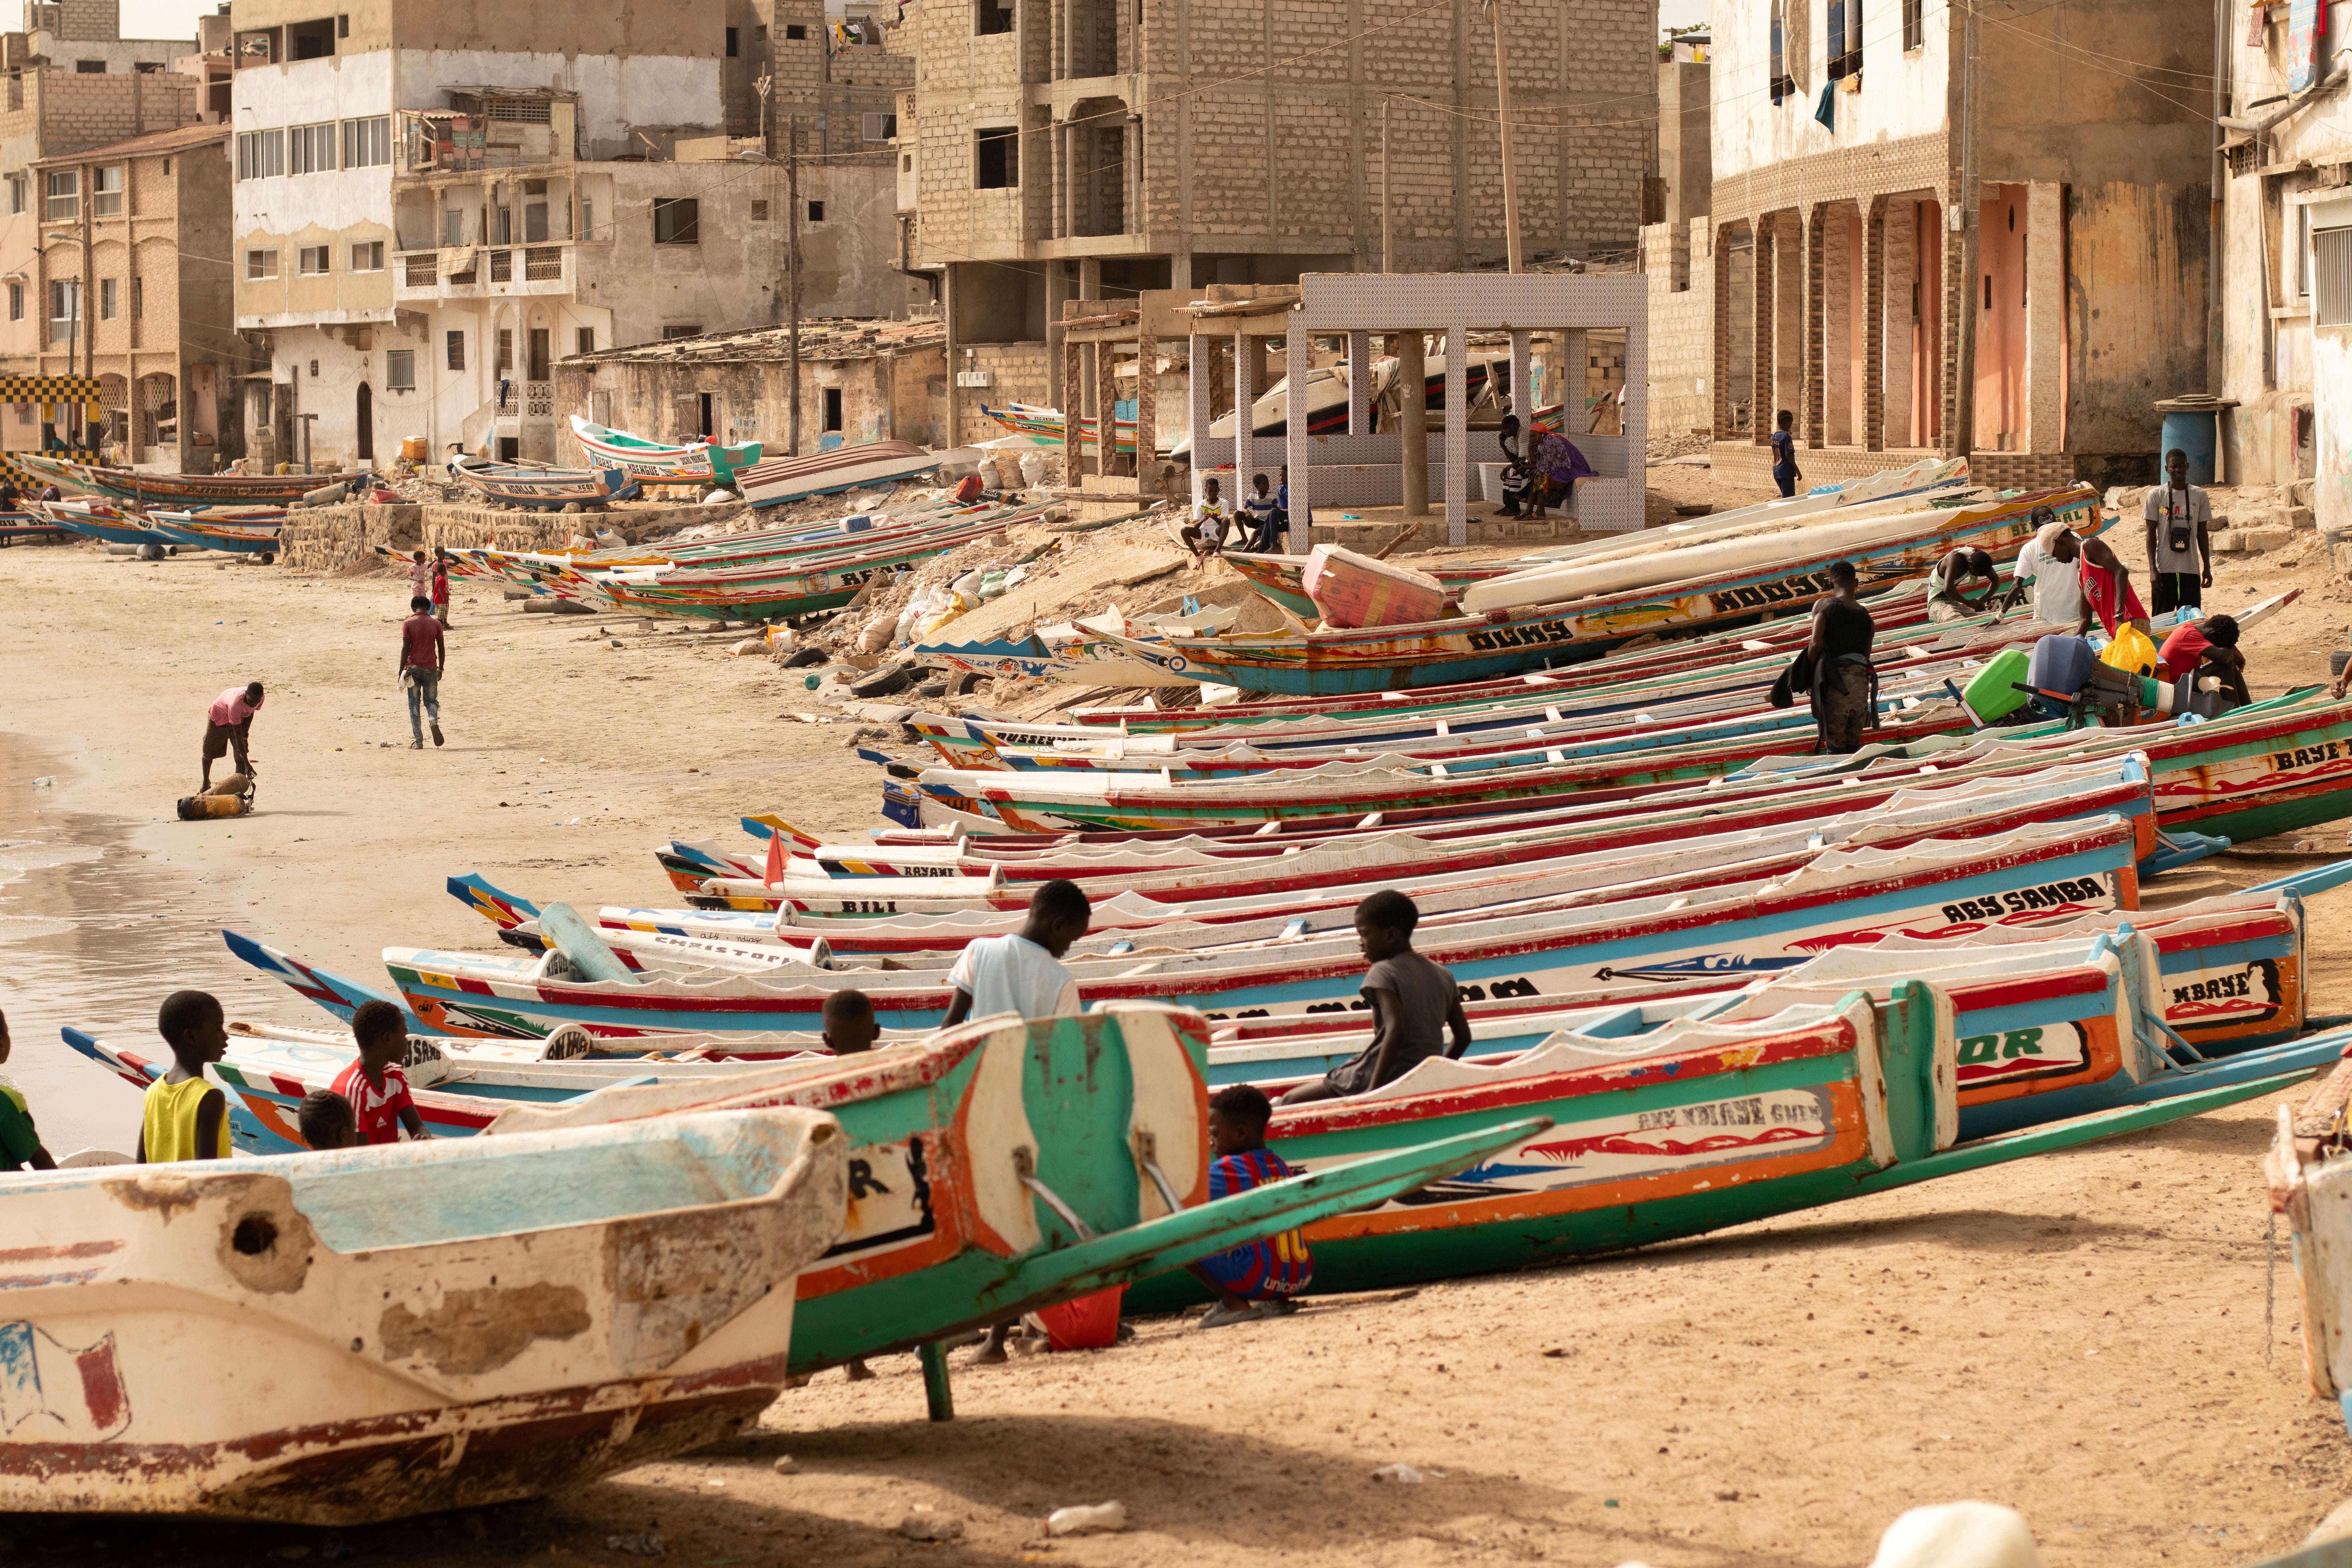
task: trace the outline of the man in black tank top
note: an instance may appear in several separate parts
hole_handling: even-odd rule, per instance
[[[1875,674],[1870,658],[1875,622],[1859,600],[1857,573],[1852,563],[1840,560],[1828,568],[1835,589],[1814,603],[1809,651],[1812,664],[1811,704],[1820,737],[1818,749],[1824,753],[1842,754],[1858,751],[1876,715]]]

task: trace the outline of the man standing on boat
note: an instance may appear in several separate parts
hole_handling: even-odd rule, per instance
[[[234,750],[235,771],[249,777],[253,771],[249,754],[250,725],[265,697],[263,684],[257,680],[240,688],[228,688],[210,704],[202,751],[201,790],[210,789],[210,771],[214,762]]]

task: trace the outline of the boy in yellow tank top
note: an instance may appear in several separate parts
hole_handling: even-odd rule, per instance
[[[204,1067],[225,1058],[226,1043],[224,1011],[216,999],[204,992],[185,990],[171,994],[159,1010],[158,1029],[173,1052],[174,1066],[147,1089],[137,1158],[141,1163],[229,1157],[231,1150],[225,1093],[205,1079]]]

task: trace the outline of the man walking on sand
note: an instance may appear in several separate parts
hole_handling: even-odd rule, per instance
[[[412,615],[401,626],[401,647],[398,658],[399,678],[407,693],[407,704],[412,725],[412,749],[423,749],[423,717],[428,716],[435,747],[445,743],[438,720],[437,682],[446,665],[445,627],[431,613],[431,602],[420,594],[411,598]]]
[[[241,688],[228,688],[210,703],[202,751],[201,790],[210,789],[210,770],[215,761],[234,750],[236,772],[250,776],[253,771],[249,754],[250,725],[264,699],[264,685],[257,679]]]

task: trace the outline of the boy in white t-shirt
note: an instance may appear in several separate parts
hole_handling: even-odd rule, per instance
[[[969,1019],[1014,1014],[1025,1019],[1077,1015],[1082,1007],[1077,983],[1059,960],[1090,926],[1090,901],[1074,881],[1057,879],[1043,884],[1032,897],[1021,932],[971,941],[965,946],[949,975],[954,993],[941,1026],[952,1027]],[[978,1361],[1002,1363],[1013,1321],[992,1325]]]
[[[970,1018],[1013,1013],[1025,1019],[1077,1014],[1082,1009],[1077,984],[1059,960],[1075,942],[1085,935],[1090,924],[1090,902],[1074,881],[1056,879],[1045,883],[1033,895],[1022,931],[969,942],[950,973],[955,992],[941,1026],[950,1028]]]

